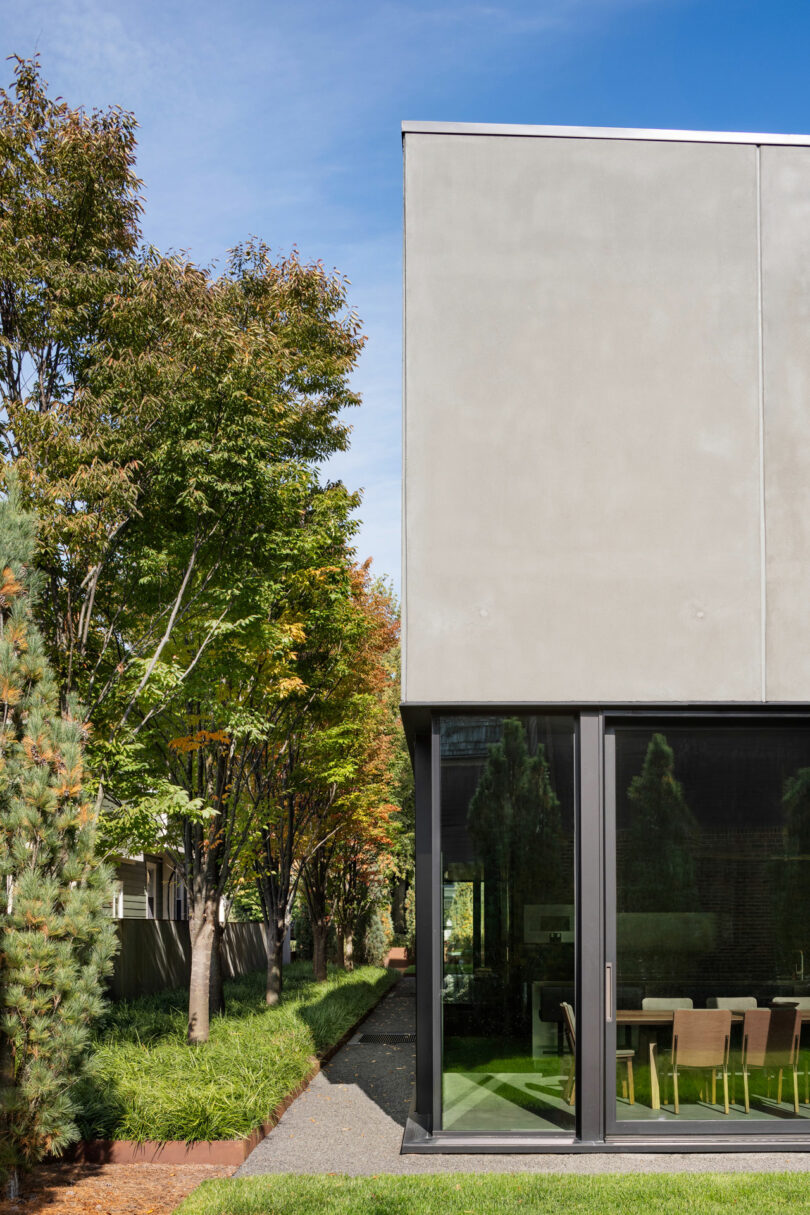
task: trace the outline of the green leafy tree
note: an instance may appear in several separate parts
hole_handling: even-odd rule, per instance
[[[461,882],[456,884],[451,901],[447,909],[446,917],[450,922],[449,934],[446,940],[447,949],[460,953],[463,962],[469,968],[472,955],[473,941],[473,923],[474,907],[472,882]]]
[[[216,970],[220,896],[236,881],[238,856],[260,809],[280,806],[279,789],[303,795],[289,776],[299,718],[315,710],[332,676],[317,669],[322,619],[345,583],[355,495],[318,480],[317,465],[348,442],[343,410],[359,402],[348,381],[364,341],[342,277],[296,255],[275,258],[260,240],[236,246],[220,275],[139,245],[140,184],[134,174],[134,118],[115,109],[88,115],[49,98],[36,62],[18,61],[15,88],[2,96],[0,133],[6,158],[0,214],[0,382],[3,453],[41,519],[36,563],[45,576],[37,615],[65,704],[77,692],[93,729],[88,748],[97,805],[104,806],[106,839],[124,846],[164,847],[174,857],[188,892],[193,945],[188,1040],[205,1041],[209,1014],[204,992]]]
[[[15,487],[0,504],[0,876],[4,887],[0,909],[0,1161],[6,1168],[31,1164],[48,1152],[58,1152],[77,1135],[71,1092],[80,1073],[92,1021],[103,1010],[102,991],[115,949],[110,874],[96,858],[96,815],[83,790],[85,729],[74,705],[60,712],[58,692],[32,613],[42,580],[31,570],[36,532],[33,517],[23,512]]]
[[[111,782],[122,807],[108,826],[126,840],[139,839],[143,846],[158,847],[170,856],[188,891],[193,953],[189,1003],[189,1041],[202,1043],[208,1036],[210,1013],[223,1007],[217,957],[223,928],[219,912],[223,899],[235,891],[244,875],[242,854],[255,836],[258,815],[267,804],[276,770],[274,760],[278,734],[291,718],[305,712],[305,691],[299,672],[299,649],[305,642],[305,629],[297,617],[305,587],[324,585],[323,564],[334,559],[334,543],[341,540],[350,500],[340,486],[323,493],[314,486],[297,504],[295,524],[275,533],[275,572],[268,564],[247,571],[227,613],[217,624],[215,640],[201,652],[194,624],[188,623],[172,641],[171,659],[181,673],[194,663],[193,669],[174,683],[165,673],[141,701],[130,739]],[[304,560],[316,563],[309,569],[298,568]],[[286,556],[281,550],[283,541],[289,542]]]
[[[342,410],[358,402],[347,381],[363,343],[342,277],[292,255],[275,259],[259,240],[236,246],[220,276],[138,245],[139,183],[134,174],[134,119],[116,109],[89,115],[50,99],[36,63],[18,61],[15,89],[0,96],[3,167],[0,230],[0,384],[3,452],[42,521],[36,560],[45,577],[37,612],[64,704],[77,692],[93,727],[89,751],[98,806],[114,807],[109,837],[131,844],[164,837],[179,858],[189,897],[193,944],[189,1040],[205,1041],[208,1021],[201,1004],[217,932],[218,893],[228,885],[251,799],[242,795],[257,752],[268,749],[276,705],[290,695],[279,670],[294,641],[296,581],[330,565],[329,551],[344,549],[356,500],[339,485],[319,485],[315,466],[348,441]]]
[[[95,597],[91,570],[109,561],[115,538],[135,511],[137,464],[122,454],[132,428],[128,418],[116,416],[96,371],[112,355],[103,332],[124,289],[126,270],[140,239],[141,184],[135,175],[135,122],[133,116],[114,108],[89,113],[48,97],[37,61],[15,58],[15,82],[10,92],[0,88],[0,426],[0,456],[19,465],[21,488],[37,502],[39,522],[37,564],[45,574],[38,609],[45,642],[59,679],[63,700],[73,690],[75,668],[88,649],[87,616]]]

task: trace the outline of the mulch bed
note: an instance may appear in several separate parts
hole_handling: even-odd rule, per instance
[[[15,1201],[0,1201],[0,1215],[120,1215],[170,1215],[187,1195],[205,1180],[229,1176],[235,1171],[233,1167],[208,1165],[164,1165],[158,1164],[104,1165],[45,1163],[21,1178],[21,1196]]]

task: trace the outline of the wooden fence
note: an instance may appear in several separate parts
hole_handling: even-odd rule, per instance
[[[188,921],[133,919],[121,919],[117,924],[121,947],[116,958],[110,989],[113,999],[123,999],[189,985],[191,951]],[[228,923],[225,928],[222,953],[225,977],[229,978],[254,970],[265,969],[266,959],[263,925],[256,923]]]

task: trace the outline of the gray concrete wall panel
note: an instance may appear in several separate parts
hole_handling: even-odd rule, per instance
[[[765,482],[767,638],[766,662],[768,700],[808,700],[810,696],[810,148],[766,147],[761,154],[762,238],[762,274],[765,408]]]
[[[408,701],[600,701],[757,700],[762,691],[760,399],[756,148],[745,145],[408,133],[405,138],[406,214],[406,356],[403,698]]]

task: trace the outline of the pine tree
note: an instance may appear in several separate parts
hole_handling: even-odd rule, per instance
[[[101,1012],[103,980],[110,972],[115,943],[109,870],[96,859],[96,813],[83,791],[83,751],[85,730],[74,707],[60,713],[57,687],[32,615],[38,583],[32,564],[35,535],[35,520],[21,509],[14,484],[0,507],[0,1167],[15,1177],[17,1166],[27,1166],[49,1152],[58,1152],[77,1136],[71,1092],[82,1069],[91,1023]]]
[[[519,718],[505,718],[501,741],[491,745],[475,792],[470,801],[467,824],[483,878],[484,931],[484,962],[497,973],[509,977],[504,987],[505,1004],[502,1013],[506,1026],[520,1022],[524,958],[524,918],[526,905],[569,903],[573,901],[573,870],[564,860],[564,839],[559,799],[554,790],[545,748],[541,742],[531,755],[525,727]]]
[[[810,939],[810,909],[806,895],[810,873],[810,768],[802,767],[785,781],[782,800],[783,822],[783,855],[771,861],[770,879],[775,927],[773,937],[779,956],[782,973],[791,973],[797,971],[797,963],[803,965],[804,952]]]
[[[626,909],[635,912],[694,912],[700,910],[695,860],[695,845],[699,832],[699,825],[687,804],[681,784],[676,778],[674,753],[663,734],[654,733],[648,746],[641,773],[633,778],[627,795],[633,808],[633,820],[628,836],[622,884]]]
[[[504,720],[502,741],[490,746],[488,757],[469,807],[468,829],[479,858],[503,884],[521,897],[523,902],[561,902],[573,896],[572,880],[565,868],[562,854],[563,838],[560,804],[552,785],[550,769],[543,744],[539,744],[534,755],[530,754],[524,726],[518,718],[508,718]]]

